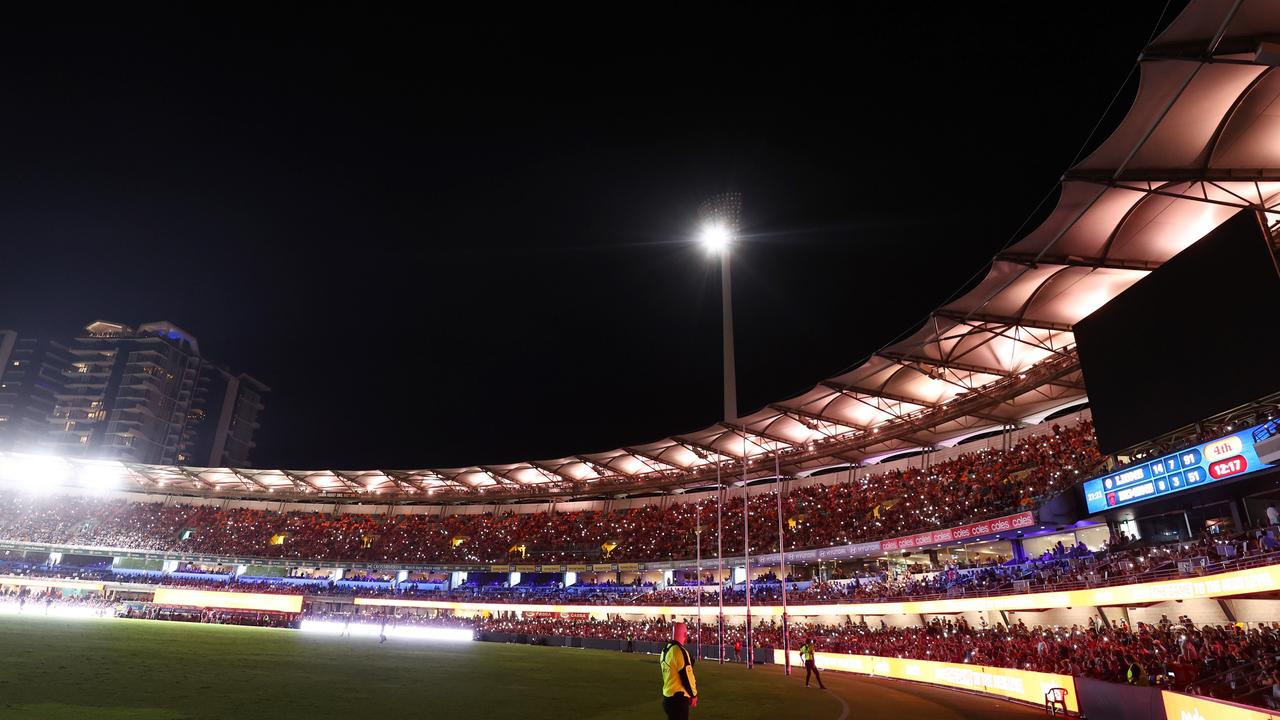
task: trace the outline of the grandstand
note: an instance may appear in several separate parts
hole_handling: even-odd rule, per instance
[[[474,640],[619,650],[630,640],[645,652],[668,638],[673,621],[691,623],[696,656],[722,662],[737,641],[756,662],[786,666],[800,638],[814,640],[824,667],[1043,704],[1047,689],[1066,688],[1065,708],[1092,717],[1173,716],[1192,707],[1203,717],[1261,717],[1280,706],[1280,516],[1271,438],[1280,435],[1280,395],[1265,396],[1114,454],[1100,453],[1072,327],[1230,218],[1254,212],[1265,229],[1280,221],[1280,141],[1268,119],[1280,92],[1275,63],[1280,14],[1264,2],[1195,0],[1143,52],[1141,92],[1113,134],[1065,175],[1057,205],[1043,223],[995,257],[987,276],[912,332],[843,373],[740,419],[613,451],[490,466],[365,471],[173,467],[0,454],[0,615],[251,625],[325,635],[366,634],[400,640]]]

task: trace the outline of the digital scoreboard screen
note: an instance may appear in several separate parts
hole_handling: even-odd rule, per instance
[[[1087,481],[1083,485],[1088,512],[1093,514],[1148,499],[1200,487],[1274,466],[1260,461],[1255,445],[1274,433],[1275,422],[1241,430],[1231,435],[1146,462],[1130,465],[1119,471]]]

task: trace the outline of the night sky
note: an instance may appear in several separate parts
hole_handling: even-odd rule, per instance
[[[734,11],[706,17],[577,18],[577,23],[436,25],[433,18],[315,8],[237,18],[190,10],[67,25],[8,25],[2,41],[4,111],[0,118],[0,328],[68,336],[91,320],[173,321],[198,337],[204,354],[271,385],[254,460],[261,467],[418,468],[506,462],[609,449],[706,427],[720,417],[719,280],[715,265],[693,241],[697,204],[708,194],[729,189],[743,192],[748,236],[735,252],[734,274],[740,408],[744,414],[850,367],[918,322],[986,267],[1069,166],[1150,37],[1164,2],[984,6],[955,5],[807,15]],[[1127,108],[1137,83],[1131,80],[1092,143],[1104,138]]]

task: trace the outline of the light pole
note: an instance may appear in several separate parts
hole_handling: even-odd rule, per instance
[[[699,206],[698,213],[701,220],[699,239],[707,251],[719,256],[721,263],[721,338],[723,353],[724,424],[730,427],[741,427],[737,413],[737,375],[733,358],[733,285],[730,270],[730,249],[737,233],[742,215],[742,196],[736,192],[725,192],[713,196]],[[741,424],[742,434],[742,556],[745,560],[746,622],[745,630],[746,648],[746,667],[753,665],[751,654],[751,533],[749,517],[749,493],[746,487],[746,426]],[[718,458],[716,462],[717,510],[717,545],[722,550],[720,535],[722,528],[720,508],[725,497]],[[719,578],[721,602],[721,617],[719,621],[721,648],[721,662],[724,662],[724,576]],[[723,570],[723,552],[718,552],[719,564]]]
[[[782,637],[784,664],[784,674],[791,675],[791,666],[789,652],[789,637],[787,603],[787,587],[786,557],[784,533],[782,491],[783,487],[780,469],[780,453],[775,451],[775,485],[777,504],[778,542],[780,567],[782,610]]]
[[[723,388],[724,422],[735,426],[738,422],[736,395],[736,376],[733,333],[730,251],[740,224],[742,202],[740,193],[724,193],[710,197],[698,208],[701,224],[699,239],[708,252],[719,256],[721,275],[722,316]]]
[[[753,665],[751,601],[751,569],[749,539],[749,488],[747,476],[747,437],[744,429],[743,436],[742,483],[743,489],[744,561],[745,627],[744,633],[746,656],[746,668],[751,669]]]
[[[739,228],[742,202],[740,194],[731,192],[713,196],[699,206],[701,225],[699,239],[708,252],[719,256],[721,271],[724,423],[735,427],[739,422],[736,399],[736,375],[734,353],[730,259],[729,251]],[[719,616],[719,661],[724,662],[724,650],[722,508],[725,493],[721,475],[719,458],[717,458],[717,555],[720,611]],[[748,657],[750,657],[750,620],[748,609],[747,628]],[[747,602],[749,608],[750,582],[749,569],[746,581]],[[744,503],[746,493],[745,478],[746,464],[744,427]],[[749,540],[749,532],[744,534],[744,549]],[[744,526],[748,525],[744,505]]]
[[[724,496],[719,459],[718,458],[716,463],[717,471],[717,574],[718,596],[718,660],[720,664],[724,664],[724,616],[723,591],[724,587],[723,578],[723,526],[722,505]]]
[[[701,653],[702,617],[702,590],[701,539],[702,531],[701,522],[700,503],[695,503],[696,523],[695,533],[696,539],[697,617],[697,634],[695,638],[695,658],[700,661],[702,657]]]

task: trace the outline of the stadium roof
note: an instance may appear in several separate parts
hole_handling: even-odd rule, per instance
[[[996,256],[986,277],[965,294],[939,308],[913,333],[888,345],[843,374],[821,382],[803,394],[773,403],[741,419],[631,447],[539,461],[445,469],[340,471],[197,468],[48,460],[102,479],[116,473],[126,487],[244,496],[338,497],[439,502],[587,496],[700,486],[716,478],[718,464],[728,477],[752,476],[772,476],[776,457],[784,473],[796,473],[951,443],[970,435],[1041,417],[1086,397],[1071,327],[1241,209],[1255,211],[1270,228],[1280,217],[1280,39],[1280,14],[1271,0],[1193,0],[1140,56],[1140,87],[1132,107],[1111,136],[1063,176],[1057,206],[1040,226]],[[9,464],[36,461],[9,456]]]

